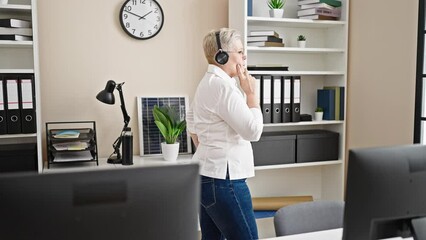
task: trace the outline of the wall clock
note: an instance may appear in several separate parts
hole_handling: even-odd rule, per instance
[[[162,28],[164,21],[164,16],[163,11],[161,7],[156,0],[126,0],[122,6],[120,12],[120,22],[123,29],[128,35],[136,39],[143,40],[149,39],[155,36],[159,33]]]

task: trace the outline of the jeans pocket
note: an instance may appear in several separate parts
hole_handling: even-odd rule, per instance
[[[201,184],[201,204],[204,208],[208,208],[212,206],[216,203],[215,190],[214,180],[212,179],[208,179],[210,180],[203,180]]]

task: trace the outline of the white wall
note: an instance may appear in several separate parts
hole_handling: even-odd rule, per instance
[[[123,119],[119,103],[118,92],[116,92],[117,103],[112,106],[103,104],[95,99],[96,94],[105,87],[107,80],[112,79],[118,82],[126,82],[123,88],[127,107],[131,120],[130,125],[134,132],[134,153],[139,155],[139,143],[137,121],[136,96],[192,95],[207,66],[202,49],[202,38],[210,29],[228,26],[228,0],[207,1],[203,0],[158,0],[165,14],[165,23],[160,33],[152,39],[145,41],[132,39],[120,28],[119,11],[125,0],[53,0],[38,0],[40,50],[42,122],[55,121],[96,120],[97,127],[100,157],[107,157],[112,151],[112,144],[119,134],[123,125]]]

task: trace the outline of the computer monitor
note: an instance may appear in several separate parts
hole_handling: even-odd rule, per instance
[[[140,168],[136,167],[78,172],[35,174],[24,173],[9,175],[0,175],[0,239],[42,239],[46,240],[59,239],[98,239],[107,240],[130,239],[193,240],[198,239],[198,216],[200,188],[198,169],[198,164],[187,164]]]
[[[364,240],[388,238],[401,236],[402,237],[414,236],[414,239],[426,239],[419,236],[425,228],[426,206],[426,145],[407,145],[406,146],[382,147],[350,150],[349,155],[343,233],[343,240]],[[418,221],[417,228],[412,229],[412,220]]]

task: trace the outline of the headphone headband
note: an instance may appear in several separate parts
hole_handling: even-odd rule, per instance
[[[220,31],[219,31],[215,33],[216,37],[217,47],[218,45],[218,51],[222,50],[220,39]]]

